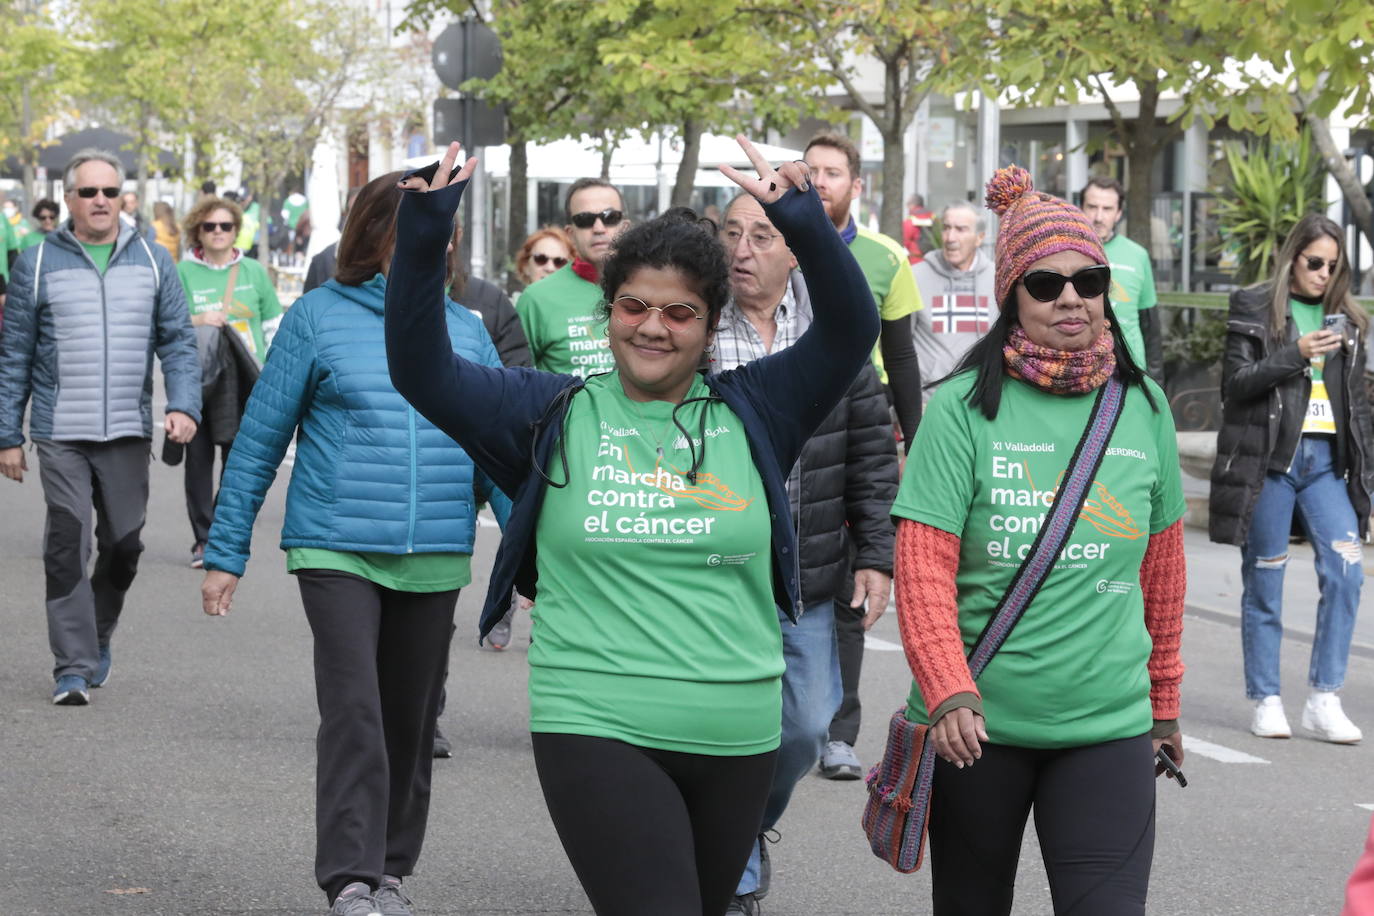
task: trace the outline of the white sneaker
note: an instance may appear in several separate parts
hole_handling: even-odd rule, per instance
[[[1272,695],[1262,699],[1256,703],[1250,731],[1255,735],[1264,738],[1290,738],[1292,733],[1284,712],[1280,696]]]
[[[1302,715],[1301,722],[1303,728],[1311,732],[1317,738],[1334,743],[1353,744],[1361,740],[1363,732],[1344,714],[1339,697],[1333,692],[1322,692],[1314,691],[1307,699]]]

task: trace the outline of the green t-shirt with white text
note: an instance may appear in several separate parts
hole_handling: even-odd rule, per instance
[[[251,354],[261,363],[265,358],[266,345],[262,323],[280,316],[283,311],[275,289],[265,267],[258,261],[244,257],[238,261],[239,269],[235,278],[235,288],[226,316],[228,325],[236,331]],[[211,266],[188,255],[176,265],[186,296],[191,316],[222,309],[226,286],[232,266],[220,267]]]
[[[1309,360],[1311,372],[1311,387],[1304,413],[1304,420],[1301,430],[1302,434],[1336,435],[1337,430],[1335,419],[1323,374],[1325,354]],[[1289,308],[1299,335],[1303,335],[1320,329],[1324,318],[1324,306],[1320,304],[1309,304],[1290,298]]]
[[[1156,307],[1157,298],[1149,252],[1142,246],[1119,233],[1103,246],[1111,268],[1112,278],[1109,300],[1133,359],[1139,367],[1146,368],[1145,346],[1140,325],[1139,312]]]
[[[515,306],[529,344],[534,367],[539,370],[583,377],[615,368],[606,333],[606,323],[594,320],[595,309],[603,297],[601,287],[578,276],[569,264],[533,284],[522,293]]]
[[[1147,381],[1159,410],[1153,410],[1139,387],[1131,387],[1096,478],[1067,543],[1049,576],[1009,637],[977,682],[992,743],[1041,748],[1082,746],[1147,733],[1153,724],[1147,667],[1152,645],[1145,623],[1139,572],[1150,537],[1182,518],[1184,507],[1173,420],[1161,388]],[[961,537],[957,593],[959,625],[966,654],[987,624],[1033,542],[1089,418],[1096,395],[1052,395],[1011,377],[1004,380],[999,415],[992,421],[964,400],[976,375],[967,371],[941,387],[929,400],[891,513]],[[926,705],[914,682],[906,713],[912,721],[926,722]]]
[[[624,394],[618,373],[592,378],[572,400],[563,430],[569,474],[567,487],[547,487],[537,525],[538,597],[533,609],[529,683],[531,732],[593,735],[664,750],[723,756],[762,754],[779,747],[783,662],[780,627],[772,590],[770,509],[744,428],[732,410],[719,399],[683,404],[676,417],[696,440],[705,411],[705,443],[693,443],[702,461],[695,484],[686,475],[694,460],[686,439],[672,421],[673,405],[664,401],[632,402]],[[556,449],[546,472],[561,483],[564,471]],[[698,375],[686,398],[705,398],[711,393]]]

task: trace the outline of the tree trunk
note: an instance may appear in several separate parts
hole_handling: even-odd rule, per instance
[[[22,105],[20,138],[24,146],[21,154],[22,164],[22,181],[25,201],[31,209],[36,199],[34,192],[36,175],[34,164],[37,152],[31,143],[32,115],[29,88],[26,83],[22,88]]]
[[[512,260],[531,230],[527,222],[528,198],[528,147],[525,141],[512,141],[509,164],[509,198],[507,254]],[[507,276],[507,290],[513,292],[519,288],[519,279],[512,270]]]
[[[1153,167],[1158,150],[1158,128],[1156,121],[1159,93],[1158,81],[1138,82],[1141,92],[1138,114],[1128,136],[1121,138],[1128,157],[1126,208],[1127,237],[1151,251],[1151,228]]]
[[[688,117],[681,127],[683,144],[682,157],[678,167],[670,200],[670,207],[689,207],[695,186],[695,180],[699,165],[701,140],[704,129],[702,122],[694,117]]]
[[[880,228],[883,233],[899,241],[902,239],[902,224],[904,217],[903,189],[905,172],[905,151],[903,147],[905,128],[902,117],[904,60],[895,56],[885,62],[885,76],[884,123],[876,124],[883,139],[883,159],[882,196],[880,212]]]
[[[1339,186],[1357,228],[1374,245],[1374,207],[1355,173],[1332,137],[1327,119],[1305,112],[1304,118],[1328,170]]]
[[[602,155],[600,171],[600,178],[604,181],[609,181],[612,161],[615,149],[615,144],[608,138],[603,138],[601,143]]]

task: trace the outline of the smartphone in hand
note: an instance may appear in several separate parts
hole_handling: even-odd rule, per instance
[[[1166,751],[1162,746],[1155,755],[1158,762],[1157,773],[1166,773],[1177,782],[1181,789],[1189,784],[1180,767]]]

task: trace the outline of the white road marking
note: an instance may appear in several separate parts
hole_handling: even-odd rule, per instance
[[[1225,763],[1258,764],[1270,764],[1268,760],[1243,752],[1212,743],[1192,736],[1185,736],[1184,745],[1185,753],[1189,755],[1196,754]]]
[[[864,646],[866,650],[894,652],[899,652],[903,651],[903,647],[899,644],[881,639],[865,633]]]
[[[1374,803],[1356,803],[1355,807],[1361,808],[1367,810],[1374,811]]]

